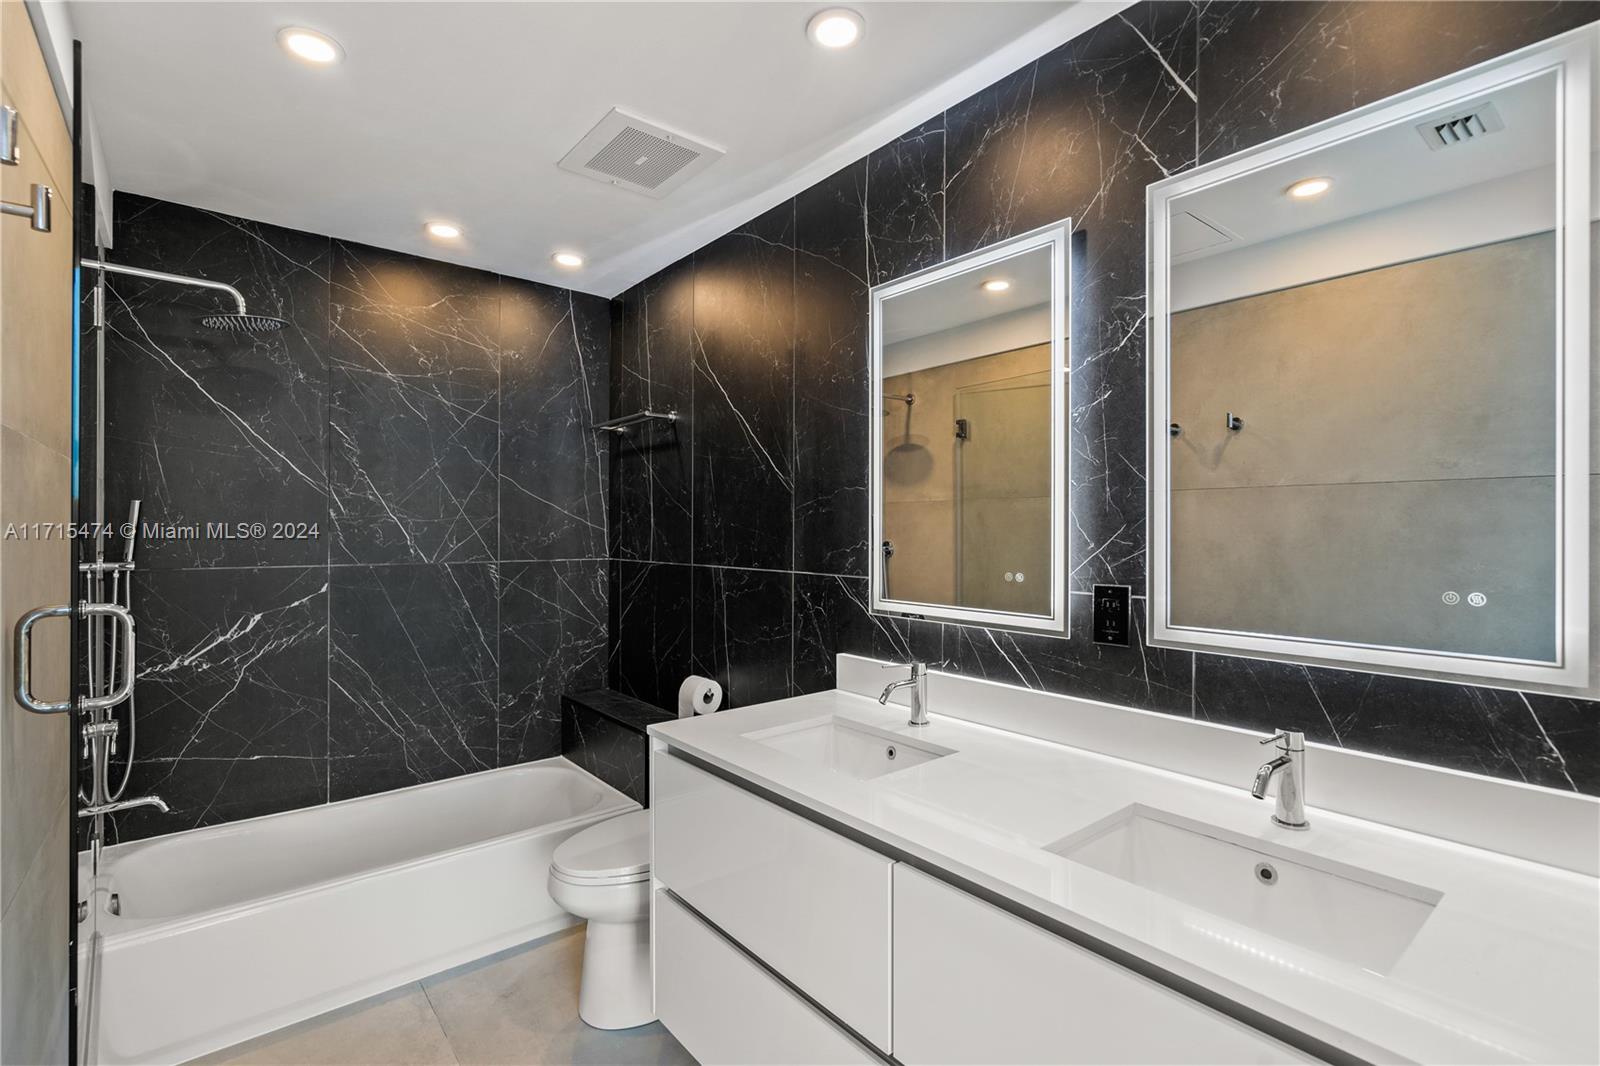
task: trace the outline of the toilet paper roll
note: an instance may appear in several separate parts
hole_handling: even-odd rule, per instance
[[[720,707],[723,696],[722,688],[715,680],[691,674],[680,686],[678,697],[678,710],[680,719],[697,714],[708,714],[717,711]]]

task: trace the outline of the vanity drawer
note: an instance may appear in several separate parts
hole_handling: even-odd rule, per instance
[[[709,1066],[724,1064],[877,1064],[878,1059],[803,999],[739,951],[664,890],[656,890],[655,901],[656,1006],[659,1019],[699,1063]]]
[[[1305,1063],[1317,1061],[1259,1032],[1030,923],[902,864],[894,871],[894,1023],[896,1059],[910,1066],[939,1063],[1217,1063],[1238,1064]]]
[[[890,1051],[890,948],[891,860],[659,750],[652,764],[654,847],[652,867],[655,878],[766,964],[878,1048]]]

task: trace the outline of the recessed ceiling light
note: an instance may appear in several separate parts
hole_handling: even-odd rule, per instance
[[[807,33],[812,42],[824,48],[841,49],[855,44],[862,36],[864,25],[862,17],[854,11],[844,8],[830,8],[818,12],[808,22]]]
[[[1287,194],[1291,197],[1297,199],[1310,199],[1320,196],[1330,188],[1332,183],[1331,179],[1323,177],[1316,177],[1301,180],[1288,187]]]
[[[449,222],[441,221],[430,221],[425,226],[426,233],[435,238],[445,240],[452,240],[460,237],[462,233],[460,226]]]
[[[570,251],[561,251],[552,255],[552,260],[559,266],[570,269],[574,269],[582,266],[584,262],[583,257]]]
[[[277,38],[281,46],[292,55],[307,62],[319,65],[327,65],[335,63],[342,59],[344,52],[339,43],[327,35],[302,27],[288,27],[279,31]]]
[[[991,279],[983,282],[982,287],[985,291],[993,293],[1003,292],[1007,290],[1011,287],[1011,283],[1007,280],[1003,279]]]

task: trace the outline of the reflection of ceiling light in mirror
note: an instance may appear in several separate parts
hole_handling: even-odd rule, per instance
[[[807,34],[814,43],[827,49],[839,49],[851,46],[859,40],[863,27],[863,19],[856,12],[842,8],[833,8],[821,11],[812,17],[807,26]]]
[[[1331,179],[1319,177],[1300,180],[1287,188],[1287,195],[1296,199],[1309,199],[1317,197],[1326,192],[1332,185]]]
[[[1007,290],[1011,287],[1011,283],[1007,280],[1003,279],[993,279],[983,282],[982,287],[985,291],[993,293],[1003,292]]]
[[[288,27],[278,32],[278,40],[281,46],[292,55],[307,62],[319,65],[333,64],[342,58],[343,50],[332,38],[313,30],[297,27]]]

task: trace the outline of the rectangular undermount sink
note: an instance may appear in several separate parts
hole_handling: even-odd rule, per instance
[[[1047,846],[1045,850],[1243,927],[1379,973],[1387,973],[1409,945],[1443,895],[1436,891],[1344,864],[1273,845],[1172,814],[1135,804],[1080,832]]]
[[[858,780],[868,780],[923,764],[953,753],[951,749],[917,740],[836,715],[744,734],[743,738]]]

